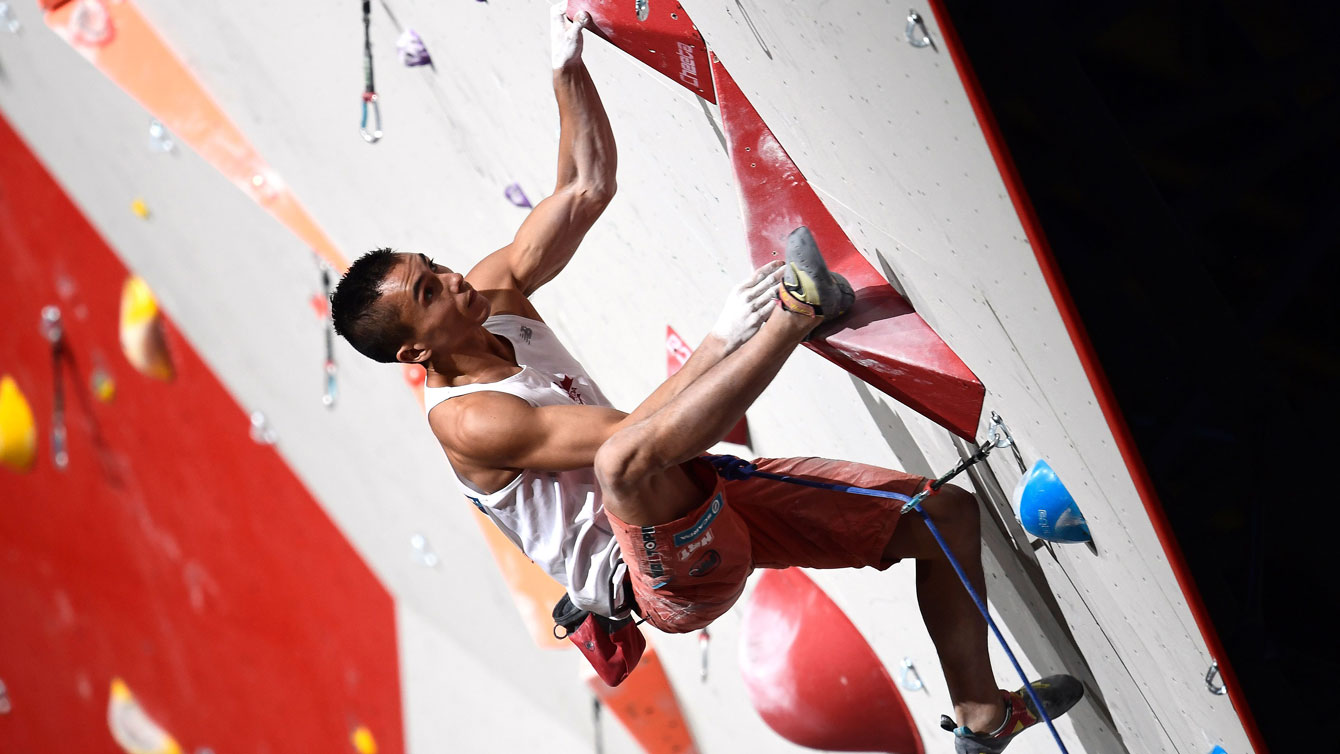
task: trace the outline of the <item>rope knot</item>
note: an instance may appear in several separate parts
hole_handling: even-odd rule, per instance
[[[730,481],[742,480],[751,476],[755,468],[752,463],[731,455],[708,455],[702,457],[712,464],[717,474],[723,478]]]

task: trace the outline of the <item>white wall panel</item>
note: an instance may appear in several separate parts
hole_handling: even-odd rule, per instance
[[[987,407],[1003,413],[1029,462],[1045,455],[1081,502],[1097,541],[1097,556],[1080,546],[1018,553],[1007,532],[988,531],[987,561],[997,608],[1030,666],[1047,673],[1086,661],[1105,706],[1087,704],[1060,726],[1073,752],[1206,752],[1216,742],[1237,753],[1249,749],[1226,698],[1209,696],[1200,680],[1210,660],[1148,521],[1045,284],[946,50],[914,49],[901,41],[905,6],[856,0],[780,3],[689,1],[685,5],[704,35],[848,234],[988,386]],[[471,708],[480,729],[511,725],[506,741],[524,751],[537,739],[575,750],[590,739],[589,707],[568,654],[543,653],[528,643],[468,508],[451,489],[448,471],[397,369],[368,363],[340,343],[341,401],[332,413],[320,407],[322,334],[307,302],[319,280],[310,252],[194,154],[153,155],[144,147],[149,116],[48,31],[24,4],[24,36],[0,39],[0,106],[127,262],[152,283],[175,321],[242,404],[267,411],[279,433],[281,452],[400,602],[402,665],[410,745],[433,752],[452,723],[434,717],[441,704],[466,703],[470,687],[514,695],[528,712],[520,721],[500,708]],[[460,268],[507,242],[525,214],[502,199],[503,187],[516,180],[538,202],[553,181],[557,131],[544,3],[386,0],[400,22],[419,31],[437,68],[404,69],[394,55],[395,30],[381,3],[373,3],[373,41],[386,138],[370,147],[357,136],[362,41],[358,3],[236,1],[218,6],[141,0],[139,5],[348,258],[382,244],[427,253]],[[537,306],[619,406],[630,409],[664,377],[663,335],[668,323],[691,342],[707,331],[724,293],[748,268],[735,185],[711,107],[597,39],[587,38],[587,60],[610,114],[620,150],[619,194],[567,271],[536,297]],[[815,355],[801,350],[748,415],[758,455],[826,455],[940,473],[958,460],[948,435]],[[936,721],[950,707],[913,596],[910,564],[886,572],[823,573],[816,578],[850,615],[891,671],[911,656],[928,683],[928,692],[906,695],[932,754],[953,751]],[[793,751],[752,712],[735,667],[739,609],[715,625],[710,679],[699,683],[697,637],[654,637],[704,751]],[[408,539],[413,531],[426,533],[444,562],[432,571],[410,561]],[[1010,490],[1019,473],[1005,450],[990,460],[1001,485]],[[477,630],[459,619],[464,611],[499,648],[482,657],[468,650]],[[1055,750],[1040,730],[1011,746],[1019,754]],[[156,214],[146,225],[126,209],[141,194]],[[1016,687],[1009,664],[993,649],[1000,684]],[[622,734],[609,736],[607,752],[633,746]],[[788,417],[809,416],[801,430]]]

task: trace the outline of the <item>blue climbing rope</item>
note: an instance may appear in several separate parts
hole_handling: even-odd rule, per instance
[[[913,511],[919,514],[957,574],[965,588],[1010,660],[1040,716],[1047,726],[1063,754],[1068,752],[1053,722],[1008,643],[990,615],[986,603],[973,587],[964,569],[954,556],[944,538],[921,505],[922,501],[934,494],[947,482],[969,466],[985,458],[992,446],[989,442],[979,447],[975,455],[963,460],[952,470],[943,476],[930,482],[914,496],[887,491],[818,481],[759,471],[749,462],[734,456],[724,455],[705,455],[724,479],[733,480],[758,477],[801,486],[903,501],[902,513]]]

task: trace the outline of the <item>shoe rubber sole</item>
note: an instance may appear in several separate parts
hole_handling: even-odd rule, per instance
[[[788,236],[786,247],[786,265],[783,280],[778,290],[778,296],[783,307],[790,311],[812,317],[821,317],[830,322],[845,314],[854,302],[854,293],[849,283],[841,276],[829,270],[809,229],[801,225]]]
[[[1000,754],[1017,735],[1041,722],[1041,717],[1024,687],[1014,692],[1001,691],[1006,701],[1008,718],[998,735],[978,734],[964,727],[955,729],[955,754]],[[1083,698],[1083,685],[1073,676],[1058,674],[1031,683],[1049,717],[1054,720],[1068,711]]]

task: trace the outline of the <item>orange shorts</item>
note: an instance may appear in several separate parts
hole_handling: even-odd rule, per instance
[[[666,524],[643,527],[626,524],[606,512],[630,572],[634,593],[643,618],[664,632],[681,633],[703,628],[728,610],[739,597],[753,568],[811,567],[815,568],[874,567],[882,570],[897,561],[883,559],[884,550],[900,518],[901,501],[806,487],[755,477],[739,480],[722,480],[707,460],[699,459],[684,466],[707,493],[702,504],[682,518]],[[840,484],[878,489],[913,495],[924,486],[925,477],[861,464],[815,458],[755,459],[758,470]]]

